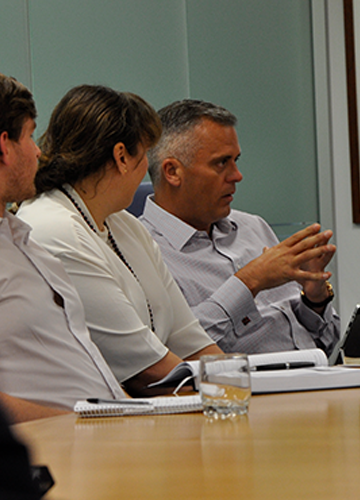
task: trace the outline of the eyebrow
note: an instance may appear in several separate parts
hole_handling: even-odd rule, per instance
[[[233,158],[232,155],[221,155],[223,156],[219,156],[213,159],[213,162],[216,163],[220,161],[228,160]],[[240,158],[241,154],[241,151],[235,158],[234,160],[235,162]]]

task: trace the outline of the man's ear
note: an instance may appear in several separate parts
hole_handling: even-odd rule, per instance
[[[2,163],[4,163],[8,164],[9,160],[9,151],[10,153],[9,147],[10,143],[9,142],[10,140],[7,131],[3,131],[0,135],[0,159]]]
[[[113,156],[116,166],[121,173],[126,173],[127,171],[127,165],[129,157],[129,154],[125,146],[122,142],[118,142],[120,143],[116,143],[113,149]]]
[[[174,187],[177,187],[181,185],[183,165],[175,158],[167,158],[163,161],[162,166],[163,174],[165,178],[167,183]]]

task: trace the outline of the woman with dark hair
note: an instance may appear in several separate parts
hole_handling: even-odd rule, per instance
[[[55,108],[48,127],[40,142],[43,153],[36,179],[37,197],[21,206],[19,215],[33,227],[33,237],[53,254],[62,260],[84,303],[87,322],[92,338],[98,346],[118,379],[132,396],[149,395],[159,392],[146,388],[149,384],[160,379],[184,359],[197,359],[201,354],[221,352],[201,327],[193,315],[163,261],[157,246],[140,222],[124,210],[130,205],[136,190],[147,170],[147,150],[156,144],[161,134],[161,125],[157,114],[149,104],[135,94],[118,92],[103,86],[82,85],[69,91]]]

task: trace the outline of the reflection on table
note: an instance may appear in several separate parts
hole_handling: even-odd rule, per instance
[[[34,462],[48,464],[57,484],[46,497],[53,500],[132,499],[213,499],[222,500],[239,498],[250,499],[321,499],[358,499],[360,494],[360,389],[342,389],[342,390],[257,396],[251,399],[249,415],[236,420],[211,422],[201,414],[125,417],[81,420],[72,415],[32,422],[15,426],[19,435],[31,447]]]

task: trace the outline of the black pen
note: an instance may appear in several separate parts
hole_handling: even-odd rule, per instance
[[[256,366],[251,367],[250,370],[253,371],[257,371],[278,370],[286,370],[290,369],[303,368],[314,367],[316,363],[312,362],[302,361],[297,361],[295,362],[289,362],[277,363],[267,364]]]
[[[126,404],[133,405],[151,405],[153,404],[149,401],[139,400],[127,398],[118,400],[112,400],[96,398],[88,398],[86,401],[93,404],[119,404],[128,405]]]

